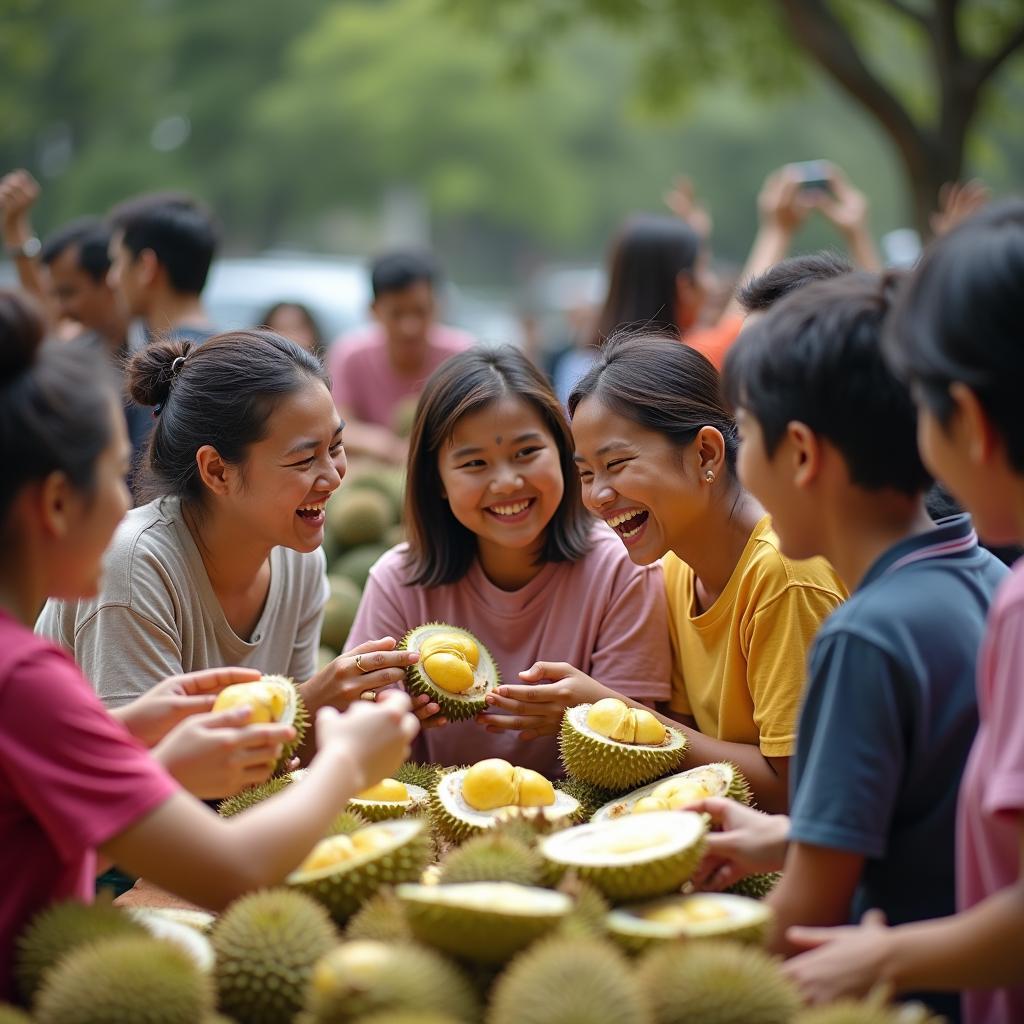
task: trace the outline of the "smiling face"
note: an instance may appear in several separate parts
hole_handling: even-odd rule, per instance
[[[687,528],[707,509],[707,489],[702,491],[699,476],[699,439],[682,449],[661,433],[649,430],[609,409],[594,396],[583,399],[574,412],[572,428],[585,505],[616,531],[634,562],[641,565],[652,564],[668,551],[681,549]]]
[[[270,418],[266,437],[250,446],[244,464],[228,471],[221,512],[232,517],[239,536],[250,537],[270,547],[279,545],[303,552],[314,551],[323,541],[326,501],[339,486],[347,465],[342,440],[342,424],[326,386],[314,379],[278,402]]]
[[[457,423],[449,441],[438,452],[438,466],[445,497],[455,518],[475,535],[482,555],[491,550],[535,552],[564,495],[564,485],[557,444],[539,412],[529,402],[507,395],[476,412],[465,414]]]

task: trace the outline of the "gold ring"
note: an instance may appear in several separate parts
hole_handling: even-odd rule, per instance
[[[377,697],[376,691],[371,690],[367,690],[360,693],[360,699],[371,702],[375,702]]]
[[[373,670],[369,670],[362,667],[361,660],[362,654],[357,654],[354,659],[355,666],[361,672],[359,673],[365,674]]]

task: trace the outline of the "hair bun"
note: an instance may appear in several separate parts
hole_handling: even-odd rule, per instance
[[[36,354],[45,334],[45,327],[41,312],[33,299],[19,292],[9,289],[0,289],[0,384],[5,384],[26,371],[35,363]]]
[[[149,407],[165,403],[175,375],[173,365],[176,359],[187,357],[194,347],[193,342],[170,340],[153,342],[137,353],[129,361],[127,370],[128,390],[133,400],[139,405]]]

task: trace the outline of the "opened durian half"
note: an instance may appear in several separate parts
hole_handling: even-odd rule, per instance
[[[290,678],[278,675],[263,675],[259,680],[229,685],[219,693],[212,708],[214,712],[226,711],[243,706],[251,709],[248,724],[263,724],[270,723],[290,725],[296,730],[295,738],[283,748],[277,769],[285,765],[302,743],[309,726],[308,712],[295,684]]]
[[[607,931],[629,950],[639,951],[662,942],[700,938],[723,938],[758,944],[763,942],[772,918],[772,911],[763,903],[743,897],[721,893],[699,893],[691,895],[668,896],[652,901],[620,907],[611,911],[606,920]]]
[[[727,797],[745,804],[751,803],[751,795],[746,779],[735,765],[723,762],[699,766],[657,781],[609,801],[595,811],[592,817],[592,821],[602,821],[630,814],[639,814],[662,810],[684,810],[709,797]]]
[[[406,816],[426,809],[429,795],[428,791],[421,787],[390,778],[386,778],[377,784],[363,791],[349,801],[346,809],[355,811],[371,821],[378,821]]]
[[[430,799],[430,816],[437,831],[450,841],[457,843],[471,835],[485,831],[504,819],[512,809],[525,808],[549,821],[571,823],[580,812],[579,802],[567,794],[556,790],[545,777],[534,771],[514,766],[501,759],[485,759],[469,767],[450,771],[442,775]]]
[[[288,884],[308,893],[324,905],[338,922],[344,922],[371,896],[384,886],[417,880],[433,856],[433,844],[425,821],[416,817],[377,822],[350,834],[338,834],[320,841],[307,858],[287,879]]]
[[[690,812],[661,812],[639,815],[632,815],[570,828],[543,838],[538,849],[549,863],[564,870],[572,870],[581,878],[590,882],[614,902],[646,899],[675,892],[691,877],[702,856],[707,828],[705,816]]]
[[[542,936],[556,929],[575,907],[569,895],[547,889],[504,882],[475,882],[471,883],[431,885],[400,885],[395,892],[405,909],[408,920],[416,939],[451,955],[486,964],[503,964],[514,954]]]
[[[606,698],[593,704],[585,704],[567,709],[564,715],[559,740],[563,764],[572,778],[617,792],[622,792],[670,773],[679,767],[685,754],[687,740],[680,731],[666,727],[648,710],[632,708],[616,698]]]
[[[467,629],[436,622],[416,627],[405,634],[398,648],[420,653],[419,661],[406,670],[405,688],[412,695],[426,694],[440,706],[442,715],[451,721],[469,720],[487,709],[485,695],[500,684],[500,673],[497,665],[487,648]]]

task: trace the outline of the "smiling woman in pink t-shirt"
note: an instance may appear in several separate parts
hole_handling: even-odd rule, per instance
[[[671,656],[661,566],[635,567],[613,533],[583,508],[570,431],[557,399],[541,373],[514,347],[496,350],[474,349],[450,358],[429,378],[418,406],[410,444],[406,518],[411,540],[385,554],[372,569],[347,645],[384,634],[398,636],[424,622],[439,620],[471,630],[490,649],[505,680],[513,680],[539,660],[572,661],[616,691],[647,702],[668,697]],[[532,705],[530,722],[496,708],[476,721],[445,723],[436,705],[416,710],[429,727],[418,742],[417,756],[451,765],[497,756],[555,777],[560,773],[554,731],[564,709],[555,703]],[[541,736],[533,726],[546,716],[552,726]]]

